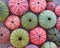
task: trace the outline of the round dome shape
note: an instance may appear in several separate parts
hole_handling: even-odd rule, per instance
[[[12,30],[17,29],[20,25],[20,21],[19,17],[18,17],[14,15],[10,15],[7,19],[5,23],[5,24],[7,27],[8,28]]]
[[[56,15],[54,14],[55,13],[49,10],[46,10],[42,12],[39,16],[39,22],[40,26],[46,29],[49,29],[53,27],[54,25],[55,27],[56,21]]]
[[[48,2],[47,5],[47,10],[51,10],[54,11],[56,7],[56,4],[53,2]]]
[[[7,5],[2,1],[0,0],[0,22],[4,22],[8,16],[9,12]]]
[[[21,23],[24,28],[29,30],[35,27],[36,26],[37,26],[38,21],[36,20],[38,20],[36,15],[34,13],[30,12],[26,13],[26,14],[22,16],[21,21]]]
[[[12,13],[13,14],[20,16],[24,14],[28,9],[28,1],[26,0],[10,0],[8,1],[8,5],[10,9],[10,10]]]
[[[4,44],[8,42],[10,37],[10,31],[8,29],[4,27],[0,27],[0,44]]]
[[[57,48],[57,45],[55,43],[51,42],[47,42],[45,43],[40,47],[43,48]]]
[[[26,48],[38,48],[36,45],[30,44],[25,47]]]
[[[31,11],[33,11],[35,13],[39,13],[43,11],[44,9],[45,11],[46,5],[46,0],[30,0],[30,7]]]
[[[30,31],[30,41],[34,44],[39,45],[43,44],[46,40],[47,36],[45,30],[39,27],[38,27],[34,28],[34,29]]]
[[[60,37],[60,32],[55,28],[53,28],[47,31],[48,39],[52,41],[56,41],[54,42],[59,41],[58,38]],[[60,43],[60,42],[59,42],[59,43]]]
[[[10,39],[12,45],[17,48],[23,48],[24,47],[28,44],[29,40],[29,36],[27,32],[28,31],[26,31],[23,29],[18,29],[14,30],[11,34]]]
[[[60,16],[60,6],[57,6],[55,10],[56,15],[59,16]]]

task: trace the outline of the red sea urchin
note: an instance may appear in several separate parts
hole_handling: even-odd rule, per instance
[[[23,14],[28,10],[28,1],[26,0],[10,0],[8,1],[8,5],[10,9],[10,10],[12,13],[13,14],[21,16]]]
[[[31,11],[35,13],[39,13],[43,11],[46,7],[46,0],[30,0],[30,7]]]
[[[34,44],[39,45],[43,44],[46,40],[47,37],[45,36],[47,36],[45,30],[39,27],[36,27],[36,28],[30,31],[30,41]]]

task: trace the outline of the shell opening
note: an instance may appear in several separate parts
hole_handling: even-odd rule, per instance
[[[0,35],[3,36],[3,34]]]
[[[53,5],[50,6],[53,7]]]
[[[53,35],[56,36],[56,34]]]
[[[39,38],[41,37],[40,35]]]
[[[29,19],[29,23],[30,22],[33,20]]]
[[[19,37],[19,40],[22,40],[22,37]]]
[[[13,20],[12,23],[14,23]]]
[[[19,5],[20,5],[20,3],[16,3]]]
[[[51,18],[48,18],[48,20],[51,20]]]
[[[38,4],[40,3],[39,1]]]

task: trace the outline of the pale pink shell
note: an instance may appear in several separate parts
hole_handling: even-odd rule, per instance
[[[46,0],[30,0],[30,9],[35,13],[39,13],[43,11],[44,9],[45,11],[46,5]]]
[[[20,25],[20,21],[19,17],[14,15],[10,15],[7,19],[5,23],[5,24],[7,27],[8,28],[12,30],[17,29]]]
[[[26,0],[9,0],[8,5],[10,9],[10,10],[13,14],[21,16],[22,15],[28,10],[28,1]]]
[[[43,44],[46,40],[46,34],[45,30],[39,27],[36,27],[36,28],[30,31],[30,41],[34,44],[39,45]]]

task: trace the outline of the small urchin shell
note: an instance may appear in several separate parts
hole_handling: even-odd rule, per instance
[[[30,9],[35,13],[39,13],[43,11],[46,7],[46,0],[30,0]]]
[[[18,29],[14,30],[11,34],[10,39],[11,44],[15,47],[17,48],[21,48],[25,47],[28,43],[29,41],[29,37],[28,32],[23,29]]]
[[[4,27],[0,27],[0,44],[4,44],[8,42],[10,37],[10,31],[8,29]]]
[[[47,31],[48,39],[52,41],[58,41],[59,36],[60,38],[60,32],[55,28],[51,28],[53,29],[50,29]]]
[[[47,10],[51,10],[54,11],[56,7],[56,4],[53,2],[48,2],[47,5]]]
[[[26,14],[22,16],[21,21],[21,23],[24,28],[29,30],[35,27],[36,26],[37,26],[38,21],[36,20],[38,20],[36,15],[34,13],[30,12],[26,13]]]
[[[56,15],[59,16],[60,16],[60,6],[57,6],[55,10]]]
[[[39,27],[38,27],[34,28],[34,29],[30,31],[30,41],[34,44],[39,45],[43,44],[46,40],[47,36],[45,30]]]
[[[13,14],[21,16],[22,15],[28,10],[28,1],[26,0],[10,0],[8,1],[8,5],[10,9],[10,10],[12,13]]]
[[[45,43],[40,47],[43,48],[57,48],[57,45],[55,43],[51,42],[47,42]]]
[[[30,44],[25,47],[26,48],[38,48],[36,45]]]
[[[9,12],[7,5],[2,1],[0,0],[0,22],[4,22],[8,16]]]
[[[19,17],[18,17],[14,15],[10,15],[7,19],[5,23],[5,24],[7,27],[8,28],[12,30],[17,29],[20,25],[20,21]]]
[[[56,22],[56,15],[54,14],[55,13],[49,10],[47,10],[43,11],[41,14],[40,12],[39,18],[39,22],[40,26],[46,29],[49,29],[55,26]]]

